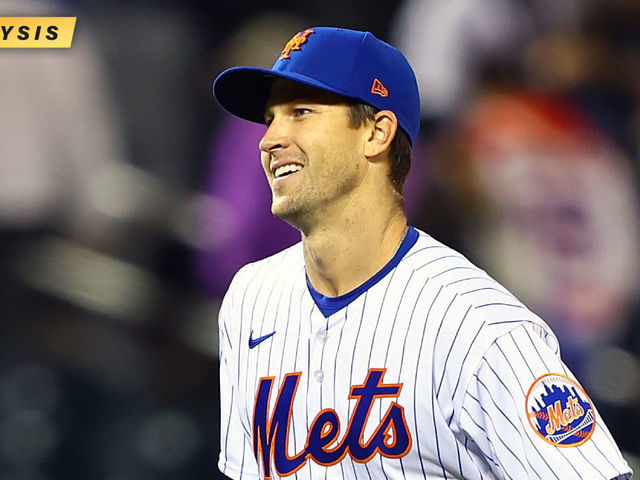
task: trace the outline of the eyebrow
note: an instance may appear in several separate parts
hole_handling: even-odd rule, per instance
[[[295,91],[298,89],[276,92],[276,95],[271,95],[265,104],[264,111],[264,116],[271,114],[274,106],[279,104],[295,102],[304,103],[312,103],[326,105],[349,105],[349,100],[331,92],[319,90],[315,91]]]
[[[295,102],[297,102],[328,103],[322,99],[320,95],[312,95],[307,92],[286,91],[284,92],[278,92],[274,95],[270,95],[265,104],[265,113],[270,108],[277,104]]]

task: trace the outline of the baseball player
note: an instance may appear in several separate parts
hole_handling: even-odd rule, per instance
[[[272,69],[237,67],[221,73],[214,83],[214,95],[223,107],[239,117],[268,125],[260,144],[262,166],[272,190],[272,212],[301,231],[301,242],[271,257],[242,267],[233,280],[220,310],[221,416],[220,471],[235,479],[541,479],[628,479],[632,474],[588,394],[562,362],[556,337],[546,324],[492,278],[456,252],[408,224],[403,211],[402,187],[419,127],[420,105],[414,72],[402,54],[370,33],[318,26],[298,33],[287,43]]]

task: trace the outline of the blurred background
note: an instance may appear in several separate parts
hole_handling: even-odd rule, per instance
[[[264,128],[230,117],[219,108],[211,96],[211,80],[225,67],[241,64],[271,66],[289,37],[304,27],[323,24],[369,30],[404,51],[418,74],[423,106],[422,128],[406,193],[410,222],[465,254],[510,288],[553,327],[561,341],[563,357],[592,396],[629,462],[638,470],[640,453],[640,3],[633,0],[384,0],[260,1],[189,1],[0,0],[0,16],[77,15],[76,31],[71,50],[0,50],[0,480],[146,480],[220,479],[217,469],[218,435],[217,309],[232,275],[244,263],[264,257],[298,240],[296,231],[269,216],[269,189],[261,174],[257,144]]]

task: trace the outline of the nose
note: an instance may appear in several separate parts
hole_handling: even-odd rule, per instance
[[[269,153],[273,153],[278,150],[286,148],[288,140],[284,129],[281,122],[278,121],[274,118],[268,127],[259,144],[259,147],[262,152]]]

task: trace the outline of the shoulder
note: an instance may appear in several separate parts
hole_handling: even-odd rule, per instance
[[[233,278],[229,287],[227,294],[232,293],[240,289],[244,289],[248,287],[257,280],[266,276],[275,277],[295,270],[304,269],[304,260],[302,252],[302,244],[299,242],[283,250],[263,259],[249,263],[240,268]]]
[[[403,260],[404,265],[417,271],[426,272],[429,278],[435,280],[440,284],[447,286],[476,279],[485,279],[490,278],[485,272],[467,259],[463,254],[440,242],[421,230],[415,229],[418,233],[417,241],[407,253]]]
[[[452,301],[461,306],[474,321],[483,325],[488,335],[495,338],[522,324],[532,325],[550,332],[549,326],[506,288],[481,268],[477,266],[459,252],[441,243],[418,229],[420,235],[416,243],[406,256],[406,266],[417,272],[425,272],[421,277],[425,282],[431,283],[431,290],[437,290]],[[457,320],[453,319],[454,325],[457,329]]]
[[[539,337],[555,352],[559,351],[557,338],[545,321],[533,312],[506,288],[460,253],[434,239],[421,231],[418,240],[411,250],[407,253],[405,266],[415,272],[421,272],[418,282],[426,284],[424,291],[425,310],[431,313],[431,317],[426,319],[434,333],[434,357],[443,361],[434,365],[434,374],[439,375],[451,374],[454,384],[458,382],[460,374],[467,378],[474,371],[488,349],[501,337],[521,327]]]
[[[442,244],[428,235],[421,232],[419,239],[407,255],[407,266],[416,272],[424,272],[419,281],[429,286],[425,290],[431,299],[424,309],[429,310],[429,305],[435,305],[426,320],[433,339],[433,374],[444,398],[453,399],[453,405],[448,405],[449,409],[461,404],[467,384],[488,352],[500,339],[516,330],[523,330],[548,346],[551,352],[559,357],[559,346],[557,338],[545,321],[532,311],[506,288],[484,271],[458,252]]]
[[[262,286],[267,285],[282,284],[284,279],[290,279],[296,274],[304,273],[304,260],[301,242],[292,246],[266,258],[247,264],[240,268],[233,278],[223,299],[221,309],[222,311],[236,309],[242,306],[247,298],[254,298],[261,294]]]

